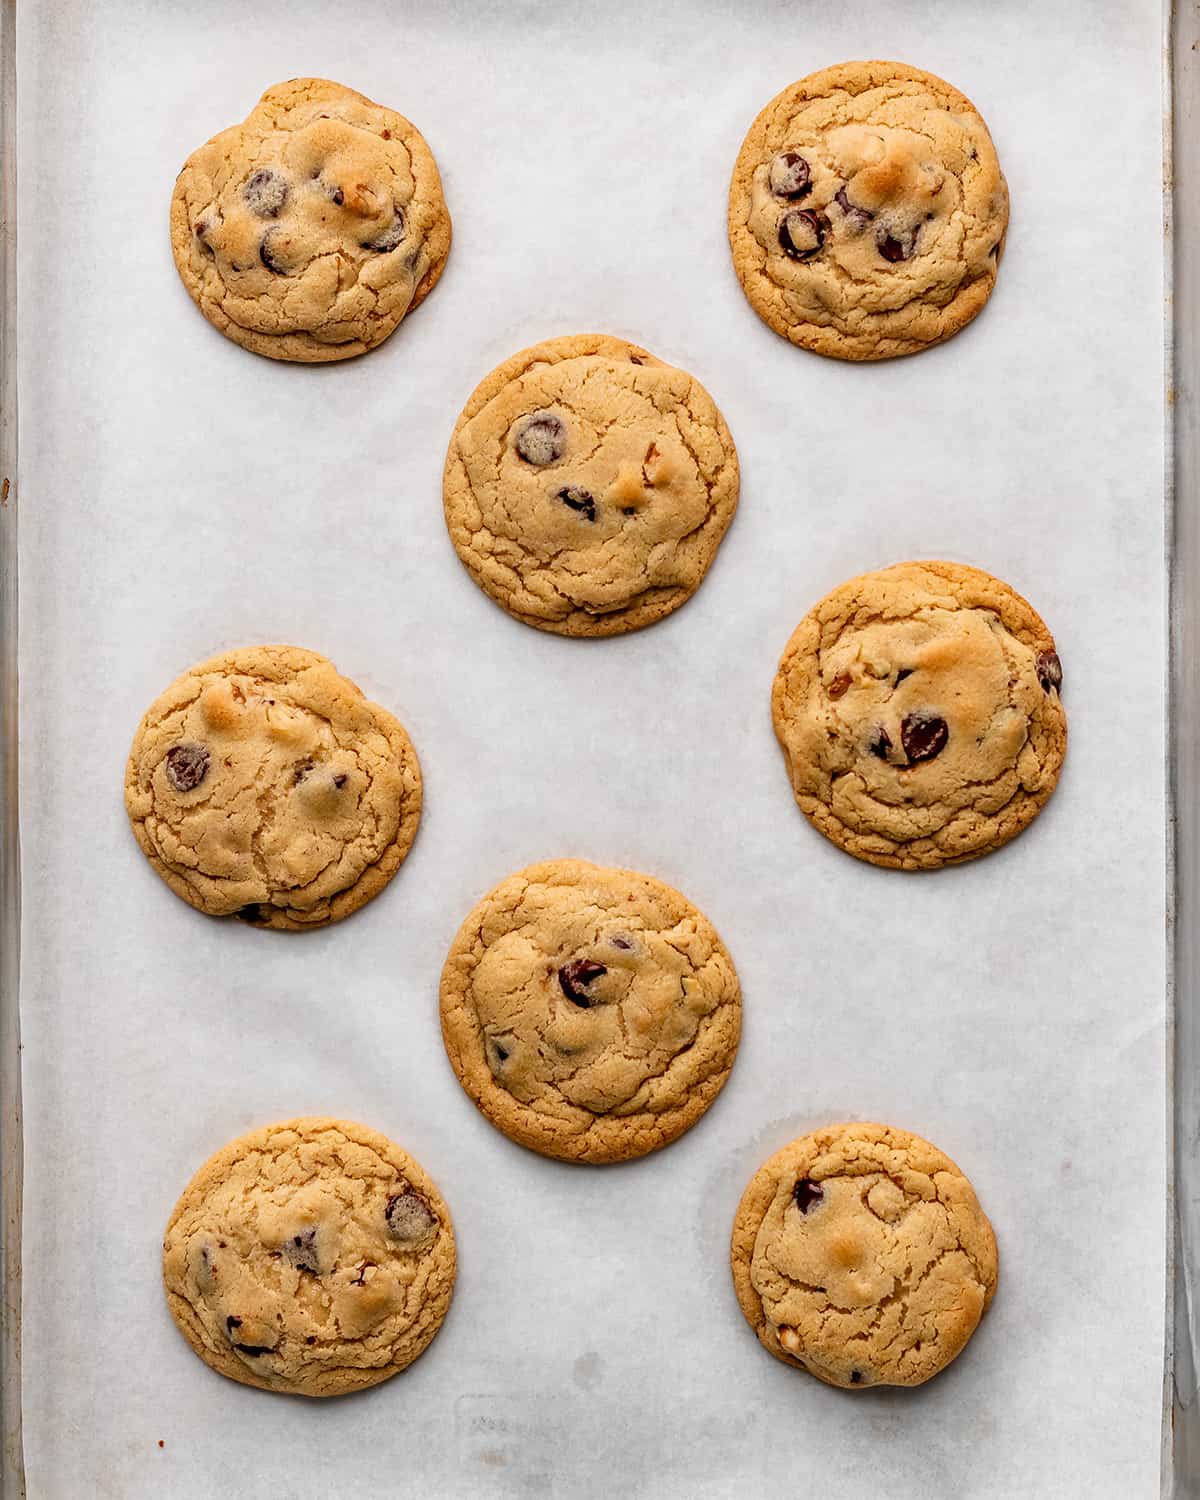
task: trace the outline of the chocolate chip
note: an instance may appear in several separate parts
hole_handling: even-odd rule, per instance
[[[822,1200],[824,1196],[824,1190],[820,1185],[809,1179],[802,1179],[797,1181],[793,1190],[793,1197],[797,1207],[802,1214],[806,1214],[814,1205]]]
[[[281,275],[286,274],[286,268],[278,258],[281,248],[278,243],[279,229],[275,227],[266,231],[261,240],[259,248],[259,257],[262,264],[274,274]]]
[[[508,1059],[509,1052],[498,1043],[494,1042],[492,1044],[497,1060],[502,1063]]]
[[[789,151],[776,156],[771,163],[769,171],[769,180],[772,193],[778,197],[791,200],[801,198],[811,190],[811,169],[806,159],[798,153]]]
[[[825,214],[812,210],[793,210],[786,214],[780,224],[778,236],[781,247],[790,258],[803,261],[815,256],[822,247],[829,226]]]
[[[299,765],[296,769],[294,775],[294,784],[298,784],[304,780],[314,767],[314,761],[308,760]]]
[[[264,908],[259,904],[249,904],[240,909],[234,914],[237,918],[250,923],[262,923],[265,919]]]
[[[1055,651],[1039,653],[1036,662],[1037,675],[1045,692],[1053,690],[1060,693],[1063,680],[1063,673],[1060,659]]]
[[[346,786],[348,779],[348,774],[343,772],[338,772],[332,777],[332,781],[334,788],[340,790]]]
[[[559,491],[556,497],[572,510],[582,515],[588,522],[596,522],[596,508],[594,499],[588,491],[577,487],[568,487]]]
[[[261,218],[276,218],[283,208],[289,195],[288,181],[281,173],[265,168],[255,172],[244,185],[243,196],[252,213]]]
[[[394,250],[403,240],[405,233],[405,219],[402,211],[396,207],[391,223],[379,237],[373,241],[364,243],[364,248],[374,252],[385,253]]]
[[[567,432],[564,422],[554,412],[542,410],[534,413],[523,422],[517,435],[515,445],[518,455],[527,462],[537,466],[546,466],[555,462],[562,457],[566,449]]]
[[[586,992],[586,987],[608,972],[606,966],[594,961],[585,959],[576,959],[558,969],[558,978],[563,994],[572,1003],[581,1008],[588,1008],[594,1003]]]
[[[316,1340],[315,1336],[309,1336],[305,1337],[305,1343],[310,1346],[315,1344]]]
[[[849,673],[839,673],[828,685],[827,692],[829,697],[837,699],[844,695],[851,685],[852,679]]]
[[[410,1188],[389,1198],[386,1207],[385,1215],[390,1235],[403,1244],[415,1244],[426,1238],[436,1225],[437,1221],[426,1200]]]
[[[902,747],[910,765],[933,759],[943,750],[948,740],[948,725],[942,717],[921,713],[915,713],[905,717],[901,726]]]
[[[862,1383],[864,1378],[862,1372],[856,1369],[851,1371],[850,1376],[850,1383],[856,1385]]]
[[[633,949],[635,945],[632,938],[621,934],[611,936],[610,940],[613,946],[624,951],[629,951]]]
[[[344,203],[344,192],[340,187],[336,187],[330,195],[331,201],[336,205],[341,207]]]
[[[896,685],[898,685],[913,673],[913,669],[904,668],[898,671],[896,677]]]
[[[227,1334],[234,1349],[251,1357],[273,1352],[269,1346],[255,1346],[236,1342],[233,1338],[233,1332],[242,1326],[243,1320],[238,1317],[230,1315],[226,1319]]]
[[[182,742],[169,749],[166,758],[166,774],[169,782],[179,793],[186,793],[196,788],[206,778],[209,762],[209,752],[205,746],[192,742]]]
[[[886,761],[892,749],[892,742],[885,728],[880,727],[870,742],[868,748],[872,754]]]
[[[842,211],[851,229],[859,231],[875,217],[873,213],[850,202],[846,188],[842,187],[835,196],[834,200]]]
[[[309,1226],[288,1239],[284,1247],[287,1257],[296,1268],[314,1273],[318,1272],[319,1266],[316,1242],[316,1226]]]
[[[877,236],[876,244],[884,259],[892,263],[901,262],[911,257],[916,248],[917,230],[913,231],[906,241],[898,239],[882,229]]]

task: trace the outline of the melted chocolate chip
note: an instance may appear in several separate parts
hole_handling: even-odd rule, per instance
[[[813,258],[822,248],[829,225],[824,214],[813,210],[792,210],[781,220],[778,236],[781,247],[790,258],[802,261]]]
[[[243,196],[252,213],[261,218],[276,218],[283,208],[289,195],[288,181],[281,173],[265,168],[255,172],[244,185]]]
[[[769,181],[771,190],[774,195],[783,199],[792,200],[800,198],[811,191],[811,169],[806,159],[798,153],[789,151],[776,156],[771,163],[769,171]]]
[[[588,1008],[594,1003],[586,992],[586,987],[608,972],[606,966],[594,961],[585,959],[577,959],[559,968],[558,977],[563,994],[572,1003],[581,1008]]]
[[[905,717],[901,726],[901,738],[904,752],[910,765],[933,759],[943,750],[948,740],[948,726],[945,720],[938,716],[921,713],[915,713]]]
[[[850,1372],[850,1382],[855,1385],[863,1383],[863,1373],[857,1369]]]
[[[182,742],[172,747],[166,755],[166,777],[177,792],[184,793],[194,790],[205,778],[209,763],[209,752],[205,746],[191,742]]]
[[[289,1238],[284,1247],[287,1257],[296,1268],[314,1273],[318,1272],[319,1266],[316,1242],[316,1226],[310,1226]]]
[[[518,455],[527,462],[540,467],[552,464],[562,457],[566,449],[567,436],[566,427],[561,418],[551,411],[540,411],[534,413],[523,422],[516,437],[515,446]]]
[[[252,923],[262,923],[265,919],[264,908],[259,904],[249,904],[238,910],[234,915],[239,919]]]
[[[802,1179],[797,1181],[793,1190],[793,1197],[797,1207],[802,1214],[807,1214],[810,1209],[824,1198],[824,1190],[820,1185],[809,1179]]]
[[[872,754],[886,761],[892,749],[892,742],[885,728],[880,727],[870,742],[868,748]]]
[[[916,247],[917,233],[915,229],[906,240],[900,240],[884,230],[878,234],[876,242],[880,253],[885,260],[892,263],[901,262],[911,257]]]
[[[233,1338],[233,1332],[242,1326],[242,1319],[231,1315],[226,1318],[227,1334],[234,1349],[251,1357],[273,1352],[269,1346],[255,1346],[236,1342]]]
[[[390,1235],[403,1244],[413,1245],[425,1239],[434,1228],[437,1222],[436,1218],[425,1199],[410,1188],[388,1199],[385,1215]]]
[[[404,214],[399,208],[395,208],[393,218],[390,224],[380,236],[373,241],[364,243],[364,248],[374,252],[385,253],[394,250],[403,240],[405,233],[405,221]]]
[[[594,498],[587,490],[576,487],[568,487],[557,492],[556,498],[590,522],[596,522],[596,508]]]
[[[267,230],[260,241],[259,256],[261,262],[268,270],[277,275],[286,275],[286,267],[278,258],[281,248],[278,243],[279,230],[276,226]]]
[[[842,211],[848,223],[848,227],[855,231],[859,231],[874,218],[874,214],[869,211],[854,204],[849,199],[844,185],[835,196],[834,200]]]
[[[1061,692],[1063,673],[1060,659],[1056,652],[1040,652],[1035,663],[1039,681],[1046,692],[1054,691]]]
[[[853,682],[849,673],[840,673],[828,684],[827,691],[829,697],[837,699],[844,695]]]
[[[314,768],[314,761],[308,760],[299,765],[296,769],[294,775],[294,784],[300,784]]]
[[[336,187],[330,195],[331,201],[336,205],[341,207],[344,203],[344,192],[340,187]]]
[[[912,675],[913,669],[902,668],[898,671],[896,677],[896,685],[898,686],[903,680]]]

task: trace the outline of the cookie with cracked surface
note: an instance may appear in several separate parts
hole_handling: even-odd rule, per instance
[[[448,254],[452,230],[435,161],[421,133],[404,117],[337,83],[302,77],[269,88],[244,122],[221,132],[189,157],[177,179],[170,209],[171,242],[178,273],[195,303],[216,328],[247,350],[276,359],[308,363],[347,359],[380,344],[437,283]]]
[[[530,867],[501,882],[470,912],[450,950],[441,979],[441,1017],[445,1049],[462,1086],[490,1122],[521,1146],[564,1160],[594,1163],[632,1159],[669,1144],[694,1124],[715,1099],[731,1069],[740,1033],[740,988],[732,960],[709,921],[677,891],[643,874],[560,859]]]
[[[149,707],[134,737],[124,783],[126,806],[136,838],[156,872],[188,903],[211,916],[235,915],[257,926],[298,931],[347,917],[383,889],[403,862],[416,835],[423,789],[417,755],[402,725],[316,653],[289,646],[262,646],[221,654],[186,671]]]
[[[421,1165],[388,1138],[363,1126],[328,1118],[300,1118],[259,1129],[228,1144],[199,1170],[180,1198],[165,1229],[162,1266],[167,1302],[176,1323],[197,1355],[221,1375],[261,1389],[313,1396],[336,1396],[375,1385],[407,1367],[432,1342],[448,1311],[457,1267],[450,1211]]]
[[[460,558],[480,588],[515,618],[545,631],[576,637],[610,636],[651,624],[681,606],[700,585],[737,506],[739,479],[737,456],[728,428],[710,396],[696,380],[632,344],[598,334],[553,339],[523,351],[502,364],[477,387],[457,421],[444,466],[444,503],[447,526]]]
[[[731,1269],[740,1308],[765,1348],[779,1359],[844,1389],[921,1384],[946,1367],[966,1347],[996,1289],[998,1266],[995,1236],[968,1180],[948,1157],[924,1140],[901,1130],[871,1123],[833,1125],[793,1141],[765,1162],[750,1181],[737,1210],[731,1241]]]
[[[820,832],[857,858],[892,868],[929,869],[982,855],[1003,845],[1030,824],[1054,791],[1066,751],[1067,723],[1061,700],[1062,669],[1053,638],[1033,608],[1009,586],[978,569],[937,561],[904,563],[848,581],[816,605],[794,631],[779,665],[771,698],[775,730],[785,754],[797,803]]]
[[[967,97],[941,79],[901,63],[847,62],[810,75],[782,91],[755,119],[738,154],[729,191],[728,228],[734,267],[748,301],[768,326],[797,345],[845,360],[874,360],[918,352],[957,333],[981,311],[994,286],[1008,221],[1008,191],[987,126]]]

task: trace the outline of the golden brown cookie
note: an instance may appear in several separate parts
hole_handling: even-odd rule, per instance
[[[451,228],[436,164],[420,132],[404,117],[339,84],[302,77],[269,88],[244,122],[220,133],[188,158],[177,180],[171,206],[171,240],[177,269],[190,295],[213,326],[246,349],[276,359],[303,362],[333,361],[356,356],[382,342],[436,284],[449,252]]]
[[[998,1270],[995,1236],[969,1182],[949,1158],[918,1136],[878,1124],[856,1123],[830,1126],[796,1140],[766,1161],[752,1177],[736,1213],[731,1243],[731,1270],[741,1310],[765,1348],[779,1359],[842,1389],[921,1384],[943,1369],[966,1347],[996,1289]]]
[[[324,657],[293,646],[265,646],[231,651],[199,664],[182,675],[151,705],[135,734],[126,773],[125,802],[136,838],[154,868],[176,894],[207,915],[235,915],[258,926],[294,931],[326,924],[351,914],[383,889],[405,858],[415,836],[423,800],[418,758],[401,723],[368,699]]]
[[[680,607],[700,585],[737,506],[739,476],[736,452],[725,422],[707,392],[688,374],[663,363],[638,346],[597,334],[552,339],[515,355],[490,374],[475,390],[455,425],[444,469],[445,520],[458,554],[477,584],[515,618],[546,631],[573,636],[607,636],[647,626]]]
[[[194,1351],[216,1372],[261,1389],[313,1396],[339,1395],[380,1383],[407,1367],[431,1342],[446,1316],[456,1276],[455,1240],[448,1208],[424,1169],[396,1144],[362,1125],[326,1118],[300,1118],[257,1130],[225,1146],[198,1171],[179,1200],[167,1225],[163,1248],[163,1279],[170,1312]]]
[[[709,921],[677,891],[647,876],[571,859],[535,865],[505,879],[479,903],[464,922],[446,959],[441,982],[441,1018],[446,1051],[463,1087],[492,1124],[515,1141],[542,1154],[578,1162],[611,1162],[637,1157],[671,1143],[695,1123],[720,1091],[731,1069],[740,1034],[740,989],[732,961]]]
[[[1061,700],[1062,670],[1052,635],[1032,607],[1008,585],[975,568],[938,561],[904,563],[848,581],[817,604],[800,623],[784,651],[771,694],[774,726],[787,760],[796,799],[804,813],[825,836],[859,859],[894,868],[927,869],[976,857],[1002,846],[1027,826],[1051,797],[1066,751],[1067,725]]]
[[[809,350],[849,360],[873,360],[917,352],[952,336],[979,313],[993,289],[1008,222],[1008,192],[987,127],[967,97],[939,78],[897,62],[847,62],[810,75],[782,91],[756,118],[739,152],[731,184],[727,219],[734,267],[750,305],[774,331]]]

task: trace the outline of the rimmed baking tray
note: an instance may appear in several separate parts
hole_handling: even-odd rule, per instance
[[[4,1493],[43,1497],[255,1495],[304,1482],[321,1495],[708,1497],[783,1493],[1072,1497],[1200,1494],[1193,1275],[1200,1222],[1197,978],[1197,520],[1197,7],[1147,3],[758,5],[358,5],[352,17],[312,3],[260,15],[233,4],[4,4],[3,239],[2,756]],[[1057,632],[1073,736],[1064,782],[1042,819],[1006,852],[927,880],[868,870],[825,846],[792,809],[765,708],[775,656],[802,610],[846,575],[908,555],[947,555],[992,569],[1027,593]],[[746,1036],[730,1085],[704,1122],[661,1157],[597,1173],[537,1160],[493,1134],[462,1097],[439,1052],[434,1000],[440,958],[468,904],[510,868],[557,852],[628,864],[669,879],[705,907],[732,950],[745,986]],[[477,379],[510,351],[540,338],[594,327],[632,337],[701,378],[724,409],[743,458],[742,507],[708,581],[677,617],[621,642],[552,641],[501,616],[462,574],[442,530],[437,474],[454,415]],[[865,370],[810,359],[763,330],[739,296],[723,239],[723,190],[742,132],[778,87],[839,57],[902,56],[963,86],[990,121],[1013,192],[1014,222],[994,303],[969,331],[918,359]],[[127,835],[119,796],[122,756],[140,710],[179,669],[219,647],[281,637],[322,650],[406,721],[423,756],[429,797],[418,845],[393,888],[348,924],[293,940],[203,921],[157,885]],[[201,1369],[172,1330],[157,1287],[157,1238],[175,1195],[204,1155],[249,1125],[305,1111],[360,1117],[413,1149],[446,1192],[460,1233],[461,1281],[446,1329],[410,1373],[366,1396],[316,1406],[235,1388]],[[439,155],[457,236],[444,284],[383,349],[342,369],[298,370],[253,359],[209,331],[175,281],[164,227],[177,164],[279,77],[335,76],[411,115]],[[849,1399],[772,1364],[740,1323],[724,1260],[739,1188],[760,1159],[799,1131],[837,1116],[881,1116],[929,1135],[967,1168],[998,1228],[1002,1291],[967,1354],[928,1388]]]

